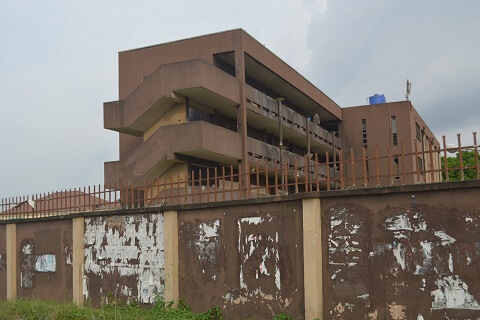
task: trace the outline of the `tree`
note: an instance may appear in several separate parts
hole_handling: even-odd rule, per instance
[[[464,180],[468,180],[477,179],[476,169],[475,167],[476,163],[475,158],[475,151],[462,151],[462,161],[464,170]],[[455,157],[447,157],[447,161],[449,170],[449,181],[461,181],[460,164],[460,160],[459,153],[456,153]],[[444,182],[446,179],[444,165],[444,156],[441,160],[442,168],[442,175]],[[477,159],[480,163],[480,154]]]

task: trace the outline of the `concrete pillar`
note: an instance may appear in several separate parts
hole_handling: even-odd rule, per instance
[[[179,281],[178,276],[179,272],[178,257],[178,228],[177,211],[166,211],[164,214],[164,244],[165,266],[165,296],[164,298],[166,302],[173,301],[175,306],[177,305],[179,298]]]
[[[73,218],[72,225],[72,232],[73,244],[72,248],[73,256],[72,262],[73,284],[73,303],[79,306],[83,306],[84,303],[83,286],[84,254],[84,220],[83,216],[78,218]]]
[[[247,172],[248,157],[247,142],[248,139],[247,134],[247,126],[248,128],[247,119],[246,91],[245,84],[246,79],[245,70],[245,52],[243,46],[243,32],[240,32],[235,51],[235,65],[236,77],[239,81],[240,103],[237,109],[237,131],[241,137],[241,145],[242,159],[240,164],[242,175]],[[245,189],[250,183],[248,174],[246,175],[240,180],[240,188]]]
[[[303,240],[304,272],[305,306],[305,320],[318,318],[323,319],[323,291],[322,276],[323,272],[322,257],[321,215],[320,198],[303,199],[302,203],[303,217]]]
[[[6,224],[6,240],[7,272],[7,300],[15,300],[17,297],[17,260],[16,229],[16,224]]]

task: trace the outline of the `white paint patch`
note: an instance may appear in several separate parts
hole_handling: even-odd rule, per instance
[[[423,275],[428,273],[431,267],[432,253],[432,244],[425,240],[420,243],[420,245],[422,250],[421,250],[423,254],[423,264],[421,265],[416,264],[416,269],[414,273],[416,275]]]
[[[417,319],[418,320],[424,320],[424,316],[423,318],[422,314],[418,314]]]
[[[23,245],[22,252],[27,255],[32,254],[33,248],[34,247],[30,244],[28,244],[24,246]]]
[[[431,295],[433,299],[432,304],[432,309],[457,309],[480,310],[480,306],[475,298],[468,291],[468,285],[461,280],[457,275],[453,276],[449,276],[436,280],[436,282],[438,289],[431,292]]]
[[[87,278],[89,273],[93,273],[103,278],[105,274],[110,274],[117,272],[122,276],[137,276],[137,300],[142,303],[153,303],[155,296],[164,294],[164,287],[162,283],[164,278],[164,263],[163,214],[151,214],[149,219],[143,216],[116,216],[105,218],[98,217],[92,218],[85,218],[86,227],[85,232],[85,240],[86,246],[84,250],[85,262],[84,268]],[[84,290],[84,296],[88,298],[88,278]]]
[[[56,255],[52,254],[44,254],[36,256],[35,267],[35,271],[40,272],[55,272],[56,270]]]
[[[389,230],[395,231],[404,230],[413,231],[412,225],[408,216],[404,215],[397,215],[399,216],[394,216],[389,218],[385,220],[386,229]]]
[[[452,274],[453,272],[453,258],[451,252],[449,255],[448,265],[449,263],[449,269]]]
[[[72,265],[72,257],[71,253],[69,249],[69,247],[65,247],[64,252],[65,250],[66,264],[68,265]]]
[[[405,250],[402,245],[401,243],[398,243],[394,249],[392,251],[397,261],[403,270],[405,270],[406,265],[405,258]]]
[[[455,239],[447,234],[443,231],[435,231],[434,234],[441,240],[441,244],[444,246],[452,244],[457,241]]]

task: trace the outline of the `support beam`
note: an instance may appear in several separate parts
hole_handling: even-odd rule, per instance
[[[6,224],[6,241],[7,271],[7,285],[6,283],[7,291],[7,300],[11,301],[17,299],[17,259],[16,254],[17,250],[16,241],[16,224]]]
[[[72,248],[73,254],[72,266],[73,280],[73,303],[79,306],[84,306],[83,281],[84,259],[84,220],[83,216],[78,218],[73,218],[72,225],[72,234],[73,244]]]
[[[305,303],[305,319],[323,319],[323,287],[322,276],[323,272],[322,255],[321,213],[320,198],[302,199],[303,221],[304,273]]]
[[[173,301],[175,307],[178,303],[179,299],[179,282],[178,275],[179,271],[178,258],[178,226],[177,211],[166,211],[164,214],[164,244],[165,266],[165,301],[168,302]]]
[[[241,145],[242,159],[240,165],[242,174],[246,174],[244,178],[240,177],[239,179],[240,183],[240,190],[246,190],[246,189],[250,183],[249,179],[249,175],[247,175],[248,161],[247,138],[247,126],[248,128],[247,119],[246,92],[245,83],[246,79],[245,70],[245,52],[242,45],[243,41],[239,41],[238,46],[235,50],[235,67],[236,77],[239,81],[240,99],[240,103],[237,109],[237,131],[241,137]]]

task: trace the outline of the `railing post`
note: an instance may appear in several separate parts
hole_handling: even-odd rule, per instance
[[[463,158],[461,142],[461,133],[457,134],[458,146],[459,157],[460,167],[460,176],[462,182],[464,179],[463,162]]]
[[[444,135],[442,136],[443,144],[444,162],[444,163],[445,181],[449,182],[449,171],[448,164],[447,153],[446,140],[446,136]]]

